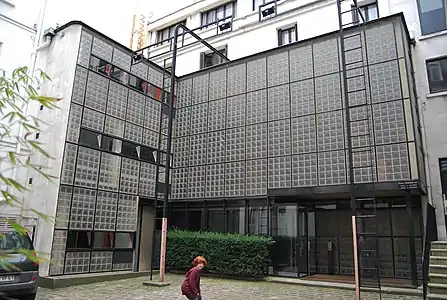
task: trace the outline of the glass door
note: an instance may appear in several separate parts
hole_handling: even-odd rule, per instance
[[[312,275],[317,273],[317,247],[316,230],[316,226],[315,213],[316,212],[307,210],[307,239],[308,269],[308,275]]]
[[[294,277],[298,277],[299,273],[299,263],[297,259],[298,255],[298,237],[297,226],[298,222],[297,205],[281,205],[283,204],[277,206],[277,212],[275,233],[273,237],[276,243],[275,243],[273,255],[274,265],[276,275],[281,276]]]

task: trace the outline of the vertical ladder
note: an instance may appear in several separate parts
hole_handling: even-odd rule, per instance
[[[346,122],[349,174],[351,189],[351,205],[357,221],[357,247],[359,274],[359,283],[361,287],[377,288],[381,299],[380,288],[380,279],[376,210],[376,200],[373,192],[369,195],[360,195],[357,188],[359,184],[370,184],[374,192],[374,183],[376,176],[373,128],[372,119],[372,107],[367,83],[368,71],[366,44],[366,23],[356,0],[337,0],[339,23],[339,29],[343,84],[343,91]]]

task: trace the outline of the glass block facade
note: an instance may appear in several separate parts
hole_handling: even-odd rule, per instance
[[[174,166],[171,199],[175,201],[202,199],[266,196],[268,190],[273,189],[344,185],[348,184],[346,128],[343,85],[338,34],[333,34],[270,51],[192,74],[180,78],[177,89],[178,99],[174,141]],[[422,160],[422,152],[415,96],[411,84],[411,65],[409,51],[409,42],[401,21],[396,20],[370,25],[362,38],[364,54],[368,106],[351,109],[351,120],[366,120],[352,123],[353,146],[358,147],[369,144],[361,134],[366,132],[369,124],[372,129],[373,161],[374,174],[370,174],[370,169],[356,169],[355,178],[356,183],[365,183],[375,181],[380,183],[413,180],[426,181],[418,169]],[[346,47],[353,50],[347,53],[347,61],[353,67],[360,58],[361,52],[356,50],[360,41],[347,39]],[[357,69],[348,70],[348,83],[350,91],[364,87],[363,77],[355,77]],[[364,152],[353,156],[354,166],[367,165],[371,160],[368,153]],[[350,106],[363,101],[364,93],[351,93]]]
[[[131,66],[131,51],[126,49],[84,29],[81,36],[78,58],[73,86],[66,139],[63,157],[50,269],[50,275],[56,275],[132,269],[137,225],[138,202],[140,198],[154,198],[157,167],[156,154],[159,139],[160,117],[162,107],[161,92],[162,70],[154,65],[143,63]]]

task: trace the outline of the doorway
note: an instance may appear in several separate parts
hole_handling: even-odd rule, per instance
[[[316,249],[315,226],[315,212],[310,212],[307,208],[292,204],[275,204],[272,209],[272,236],[276,243],[272,255],[274,274],[278,276],[293,277],[302,277],[314,274],[316,273]]]
[[[137,270],[141,272],[142,271],[151,271],[151,262],[153,247],[152,243],[154,235],[154,231],[156,212],[154,207],[149,205],[139,205],[139,221],[140,219],[139,228],[139,235],[140,237],[138,245],[138,265]]]

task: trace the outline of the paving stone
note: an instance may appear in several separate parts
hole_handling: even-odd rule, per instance
[[[210,278],[201,278],[201,287],[204,300],[221,300],[234,299],[247,300],[270,299],[279,299],[283,300],[292,299],[308,299],[331,300],[337,299],[344,300],[350,300],[355,299],[354,291],[336,289],[264,282],[255,282]],[[163,288],[155,287],[143,286],[143,282],[149,279],[146,277],[114,281],[64,288],[53,290],[40,288],[37,300],[97,300],[102,299],[112,300],[133,299],[138,300],[143,299],[148,300],[157,299],[174,300],[187,299],[181,296],[180,286],[184,276],[168,274],[167,280],[171,285]],[[421,297],[382,294],[382,300],[412,300],[421,299]],[[362,300],[367,300],[379,299],[378,294],[372,293],[362,293]],[[158,281],[158,276],[154,278]]]

